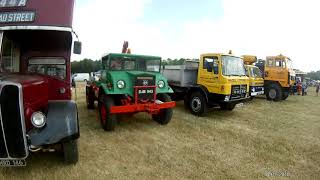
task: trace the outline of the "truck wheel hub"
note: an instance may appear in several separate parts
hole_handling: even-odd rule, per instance
[[[198,112],[201,108],[201,101],[198,97],[194,97],[191,102],[191,107],[194,112]]]
[[[277,94],[275,89],[270,89],[269,93],[269,97],[273,99],[276,98],[276,94]]]

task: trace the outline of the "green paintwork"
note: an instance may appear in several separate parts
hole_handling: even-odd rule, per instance
[[[101,77],[100,81],[94,82],[98,87],[102,87],[104,90],[105,94],[125,94],[129,95],[133,97],[134,95],[133,85],[134,83],[134,78],[137,76],[145,76],[143,75],[151,76],[155,76],[156,82],[156,86],[160,80],[164,81],[166,85],[162,88],[157,87],[156,92],[159,93],[173,93],[173,91],[169,86],[166,78],[159,72],[142,71],[116,70],[106,70],[106,67],[103,67],[103,69],[101,72]],[[151,56],[140,55],[124,54],[116,54],[112,53],[114,54],[109,54],[101,59],[103,59],[103,62],[107,60],[111,55],[111,57],[124,58],[122,57],[131,58],[136,58],[148,60],[161,60],[161,57]],[[117,82],[122,79],[125,83],[125,88],[121,89],[120,90],[117,86]],[[112,87],[107,87],[107,84],[112,84]]]

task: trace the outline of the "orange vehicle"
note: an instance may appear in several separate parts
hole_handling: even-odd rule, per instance
[[[259,60],[256,64],[262,71],[264,74],[264,83],[266,96],[268,100],[278,101],[287,99],[289,95],[291,87],[294,83],[295,78],[295,74],[292,67],[292,63],[291,59],[281,54],[277,56],[268,56],[267,55],[266,60]]]

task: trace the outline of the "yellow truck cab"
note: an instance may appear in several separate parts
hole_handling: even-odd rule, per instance
[[[264,82],[263,75],[261,71],[257,66],[253,65],[256,61],[257,62],[257,56],[245,55],[243,56],[242,57],[245,65],[246,73],[246,74],[249,78],[249,93],[251,98],[252,98],[258,95],[263,95],[264,93]]]
[[[292,67],[292,63],[291,59],[287,57],[280,54],[281,55],[275,56],[268,56],[265,61],[263,60],[257,61],[259,62],[255,64],[263,71],[264,75],[264,80],[266,95],[268,100],[278,101],[287,99],[289,95],[290,91],[290,89],[294,83],[295,78],[295,74]]]
[[[249,98],[249,79],[246,75],[243,60],[239,57],[230,54],[214,53],[210,53],[206,54],[202,54],[199,61],[187,61],[182,65],[167,65],[164,67],[163,74],[168,80],[170,86],[174,92],[172,95],[174,100],[184,100],[185,106],[190,110],[192,114],[200,116],[205,114],[209,108],[219,106],[224,110],[233,110],[236,105],[237,104]]]

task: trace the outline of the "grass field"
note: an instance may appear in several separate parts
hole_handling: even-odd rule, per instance
[[[237,108],[231,112],[225,112],[215,108],[205,117],[195,117],[185,110],[182,102],[177,103],[172,121],[166,126],[161,126],[151,120],[147,114],[138,114],[131,119],[121,118],[115,132],[104,132],[96,118],[96,111],[86,109],[83,85],[80,85],[77,90],[77,100],[79,111],[81,135],[79,142],[80,159],[78,165],[64,165],[61,156],[56,153],[39,153],[31,155],[28,159],[28,166],[21,168],[0,168],[0,179],[263,179],[267,178],[274,179],[319,179],[320,175],[320,97],[315,97],[314,89],[309,89],[309,96],[291,96],[285,101],[277,103],[267,101],[263,98],[256,99]]]

